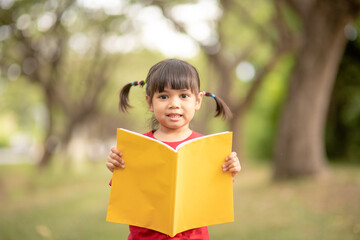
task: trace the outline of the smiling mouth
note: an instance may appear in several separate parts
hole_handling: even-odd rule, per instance
[[[172,120],[177,120],[181,118],[183,116],[179,114],[168,114],[170,115],[166,115]]]

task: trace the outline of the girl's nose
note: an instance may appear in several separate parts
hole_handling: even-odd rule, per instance
[[[173,97],[175,98],[171,98],[170,101],[170,108],[179,108],[180,106],[180,99],[177,97]]]

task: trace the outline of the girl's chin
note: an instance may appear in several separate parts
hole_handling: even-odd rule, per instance
[[[172,122],[168,123],[162,124],[161,123],[159,124],[163,127],[170,130],[188,129],[188,125],[182,123],[176,122]]]

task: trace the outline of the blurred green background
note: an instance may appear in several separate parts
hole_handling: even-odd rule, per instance
[[[104,164],[110,147],[114,145],[116,128],[121,127],[140,132],[148,131],[151,115],[146,109],[144,88],[132,88],[130,94],[130,102],[133,107],[128,113],[118,113],[118,94],[123,84],[144,79],[150,67],[165,58],[181,58],[193,64],[199,71],[202,90],[213,92],[225,100],[235,115],[230,121],[212,117],[215,107],[213,101],[205,99],[191,126],[194,130],[205,134],[228,130],[234,131],[234,148],[239,154],[243,169],[234,182],[235,222],[209,227],[211,239],[360,239],[360,41],[358,35],[360,27],[360,4],[356,1],[317,1],[275,0],[271,1],[203,0],[176,1],[86,0],[70,1],[38,0],[32,1],[0,0],[0,239],[127,239],[128,226],[105,222],[111,174]]]

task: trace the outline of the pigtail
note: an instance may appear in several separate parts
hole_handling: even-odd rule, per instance
[[[203,92],[203,95],[209,97],[213,98],[215,100],[216,104],[215,118],[221,115],[224,119],[228,119],[232,118],[232,113],[230,109],[227,105],[222,99],[218,97],[214,94],[207,92]]]
[[[119,96],[119,103],[118,107],[119,111],[126,112],[127,112],[128,108],[129,108],[133,107],[129,104],[129,92],[131,87],[140,85],[142,87],[144,86],[146,82],[143,80],[141,81],[137,81],[130,83],[126,84],[121,90]]]

